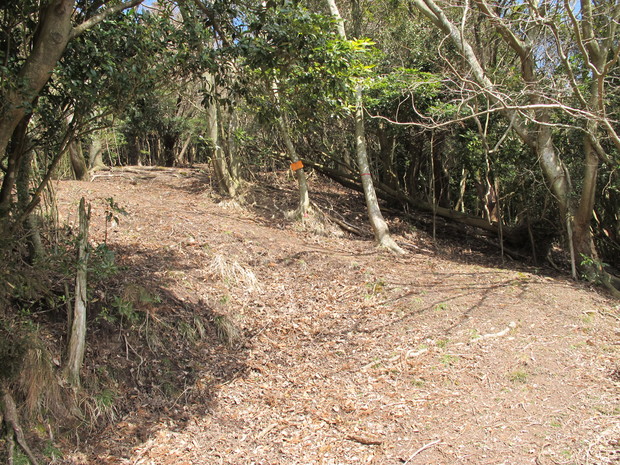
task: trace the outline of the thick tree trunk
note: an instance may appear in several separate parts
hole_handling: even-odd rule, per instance
[[[94,137],[89,148],[89,166],[88,164],[89,171],[93,172],[102,169],[106,167],[103,161],[103,144],[100,138]]]
[[[38,32],[31,52],[18,75],[18,81],[21,85],[15,88],[10,87],[4,96],[4,106],[0,118],[0,157],[5,153],[9,142],[17,126],[26,115],[28,110],[49,79],[56,64],[62,55],[70,38],[71,30],[71,19],[74,7],[75,0],[52,0],[42,12]]]
[[[68,150],[70,158],[71,164],[75,179],[81,181],[86,179],[88,174],[88,170],[85,159],[83,154],[83,150],[80,142],[74,139],[69,145]]]
[[[20,121],[14,133],[9,151],[6,170],[0,190],[0,218],[7,217],[13,201],[13,190],[21,163],[21,159],[27,149],[26,145],[27,141],[27,128],[29,123],[30,117],[26,117]]]

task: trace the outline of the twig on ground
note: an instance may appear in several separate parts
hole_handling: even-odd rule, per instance
[[[364,445],[379,445],[383,444],[384,441],[381,439],[367,436],[363,436],[358,434],[349,434],[347,437],[349,440],[357,442]]]
[[[404,462],[405,465],[409,463],[412,459],[423,451],[437,444],[441,441],[441,439],[437,439],[437,440],[431,442],[423,446],[416,451],[405,461]]]

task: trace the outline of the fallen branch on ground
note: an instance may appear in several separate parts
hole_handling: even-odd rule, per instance
[[[2,391],[2,410],[8,433],[9,440],[9,448],[12,458],[12,436],[14,436],[18,443],[29,459],[32,465],[38,465],[38,461],[27,444],[23,431],[19,423],[16,405],[14,400],[11,394],[7,388],[3,386]]]

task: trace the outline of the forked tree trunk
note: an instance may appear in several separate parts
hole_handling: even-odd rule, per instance
[[[207,134],[213,146],[212,162],[215,174],[218,189],[221,194],[229,196],[233,198],[237,195],[237,191],[239,187],[239,181],[231,172],[220,135],[221,129],[221,124],[219,110],[219,105],[214,97],[207,107],[207,121],[208,127]],[[215,95],[217,91],[214,76],[209,73],[206,77],[211,92]]]
[[[82,198],[79,205],[79,227],[78,250],[74,308],[71,320],[71,329],[67,354],[67,359],[64,368],[64,374],[65,378],[69,384],[75,387],[80,387],[80,372],[83,362],[85,350],[86,330],[87,294],[87,267],[89,254],[88,249],[88,243],[90,212],[90,206],[86,209],[84,197]]]

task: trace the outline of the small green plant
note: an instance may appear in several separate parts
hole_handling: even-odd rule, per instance
[[[89,262],[89,273],[101,281],[114,275],[118,272],[118,267],[116,264],[116,257],[115,252],[108,247],[105,243],[101,243],[92,252]]]
[[[94,397],[97,407],[104,409],[108,409],[113,405],[116,398],[116,393],[112,390],[106,388]]]
[[[433,308],[433,310],[438,311],[444,311],[449,309],[449,305],[447,303],[443,302],[442,303],[436,304]]]
[[[515,383],[519,383],[523,384],[527,383],[528,379],[528,373],[520,369],[518,369],[511,372],[508,377],[511,382]]]
[[[114,296],[112,303],[117,312],[120,316],[122,321],[126,321],[132,324],[138,323],[140,321],[141,317],[140,313],[135,309],[133,303],[122,298],[118,296]]]
[[[449,342],[449,339],[438,339],[436,342],[437,347],[442,348],[442,349],[446,348]]]
[[[96,422],[101,418],[103,418],[108,422],[113,422],[117,417],[117,411],[115,406],[115,402],[117,397],[117,393],[111,389],[105,388],[94,396],[91,402],[88,403],[91,418]]]
[[[17,449],[14,451],[13,460],[13,464],[16,465],[30,465],[31,463],[27,456],[21,451],[21,450]]]
[[[598,259],[582,254],[580,255],[582,260],[580,264],[584,271],[582,274],[582,278],[595,284],[599,285],[603,284],[604,272],[604,267],[609,266]]]
[[[366,283],[366,287],[368,291],[367,296],[368,297],[374,296],[379,294],[385,290],[386,283],[385,282],[382,278],[378,278],[373,281],[369,282]]]
[[[104,244],[107,243],[108,231],[109,226],[112,225],[112,227],[116,226],[120,222],[119,215],[127,216],[128,212],[117,204],[111,196],[110,198],[106,198],[105,225],[104,240]]]
[[[52,460],[54,460],[62,458],[62,453],[52,442],[48,441],[42,451],[43,454],[47,457]]]
[[[107,323],[114,324],[118,321],[118,319],[111,310],[107,307],[103,307],[102,309],[97,316],[95,320],[98,321],[106,321]]]
[[[443,354],[441,357],[441,363],[447,366],[452,366],[456,364],[458,362],[459,358],[458,356],[449,354]]]

